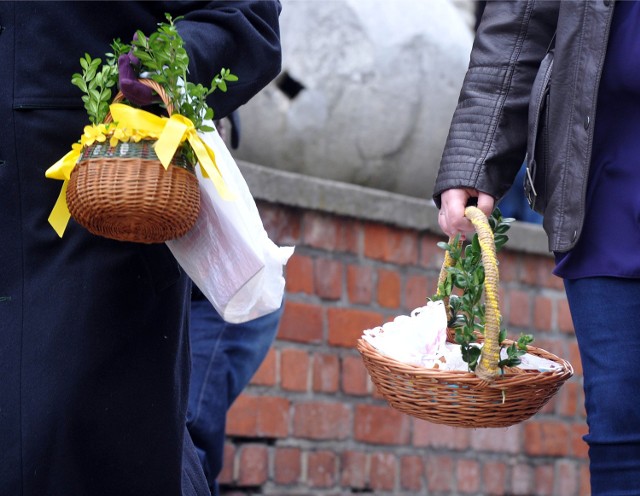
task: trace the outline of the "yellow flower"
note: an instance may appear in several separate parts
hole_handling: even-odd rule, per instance
[[[121,128],[116,126],[110,138],[110,146],[115,147],[118,142],[128,142],[131,138],[133,134],[132,130],[125,128]]]
[[[86,126],[84,128],[84,133],[81,138],[81,143],[85,146],[89,146],[96,142],[105,142],[106,138],[107,127],[103,124],[98,125]]]

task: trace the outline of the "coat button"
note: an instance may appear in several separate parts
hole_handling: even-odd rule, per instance
[[[590,116],[586,116],[585,120],[584,121],[584,127],[586,131],[589,128],[590,124]]]
[[[577,237],[578,237],[578,233],[576,229],[573,233],[572,238],[572,242],[576,241]]]

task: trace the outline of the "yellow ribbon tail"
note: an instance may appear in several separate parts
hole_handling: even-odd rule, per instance
[[[68,180],[65,180],[62,186],[60,193],[56,202],[48,219],[49,223],[61,239],[67,226],[70,218],[71,217],[66,200],[66,191],[67,193]]]
[[[188,119],[184,118],[187,123],[183,122],[177,115],[169,119],[166,123],[162,132],[154,146],[155,152],[165,169],[168,169],[172,159],[184,138],[184,136],[190,128],[193,129],[193,124]]]
[[[213,151],[199,136],[189,136],[189,141],[197,157],[203,172],[203,176],[208,178],[213,182],[215,187],[222,199],[230,201],[235,199],[235,195],[229,190],[215,161],[215,155]]]

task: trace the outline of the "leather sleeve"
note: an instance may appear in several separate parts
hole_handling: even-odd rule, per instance
[[[559,1],[488,1],[471,52],[469,66],[451,124],[434,190],[434,198],[439,207],[440,194],[450,188],[473,188],[499,198],[508,190],[525,157],[527,134],[528,108],[532,84],[540,64],[552,40],[558,17]]]

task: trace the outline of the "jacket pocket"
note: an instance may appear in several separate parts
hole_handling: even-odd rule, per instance
[[[547,198],[546,192],[547,180],[547,173],[549,161],[549,108],[550,86],[553,63],[554,53],[551,49],[543,59],[533,84],[531,97],[529,105],[528,134],[526,160],[526,174],[524,182],[524,192],[530,207],[537,212],[543,214],[546,206]]]

